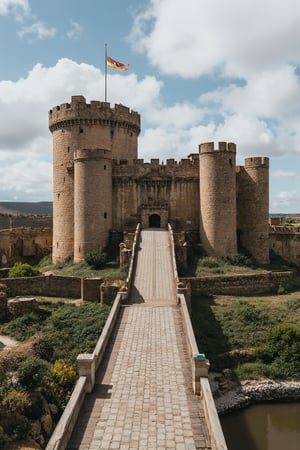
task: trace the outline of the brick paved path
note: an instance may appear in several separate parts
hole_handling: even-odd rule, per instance
[[[103,362],[97,374],[95,390],[87,396],[68,448],[70,450],[122,449],[173,450],[211,449],[203,412],[200,407],[200,402],[193,394],[191,384],[191,372],[179,308],[175,302],[175,287],[170,268],[171,260],[167,231],[143,230],[135,278],[134,305],[122,307],[119,317]]]

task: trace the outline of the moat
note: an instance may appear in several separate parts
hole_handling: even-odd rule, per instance
[[[298,450],[300,439],[300,424],[299,420],[300,414],[300,403],[266,403],[251,406],[237,412],[226,415],[221,418],[221,422],[226,442],[229,450],[267,450],[281,450],[285,448],[289,450]]]

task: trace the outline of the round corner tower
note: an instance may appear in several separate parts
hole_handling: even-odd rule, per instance
[[[111,215],[108,202],[111,208],[112,197],[103,200],[111,190],[111,159],[132,161],[137,158],[137,142],[140,131],[140,115],[121,104],[112,108],[108,102],[92,101],[89,105],[83,96],[72,96],[71,103],[65,103],[55,107],[49,111],[49,128],[53,136],[53,248],[52,257],[53,263],[76,257],[76,260],[84,260],[87,251],[92,250],[86,240],[86,236],[95,228],[94,238],[98,233],[101,238],[94,241],[95,249],[106,244],[109,236],[109,224],[111,224]],[[101,219],[93,215],[101,205]],[[89,217],[89,221],[82,219],[86,213]],[[88,229],[81,230],[81,226],[86,228],[89,223]],[[74,181],[81,180],[75,185]],[[100,197],[103,201],[100,206]]]
[[[207,255],[218,256],[233,255],[237,253],[236,212],[236,145],[233,143],[219,142],[218,150],[214,148],[214,142],[200,144],[199,149],[199,171],[200,193],[200,236],[202,244]]]
[[[265,157],[251,157],[245,159],[244,167],[241,167],[237,174],[238,189],[237,204],[237,212],[239,236],[241,245],[249,251],[256,261],[262,264],[269,264],[269,158]]]

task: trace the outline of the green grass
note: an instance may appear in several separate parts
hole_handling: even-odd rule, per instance
[[[126,279],[127,275],[127,268],[120,269],[119,264],[115,261],[109,261],[104,268],[97,270],[92,268],[85,262],[74,264],[70,261],[67,261],[63,263],[52,264],[50,258],[46,257],[40,262],[39,266],[40,270],[44,273],[50,271],[55,275],[93,278],[97,277],[109,280],[122,279],[120,280]]]
[[[39,302],[40,310],[29,313],[4,323],[0,323],[0,334],[7,335],[19,341],[27,341],[36,337],[38,343],[37,348],[40,346],[42,354],[44,347],[47,351],[42,356],[48,359],[52,362],[58,359],[64,359],[74,364],[78,353],[87,353],[92,352],[108,316],[110,310],[110,306],[104,305],[102,306],[97,303],[84,303],[78,306],[71,303],[45,301],[47,302]]]
[[[226,367],[234,368],[240,378],[245,378],[246,374],[250,375],[251,369],[256,375],[260,372],[260,376],[270,376],[271,371],[253,356],[253,349],[268,345],[268,338],[270,331],[276,326],[282,324],[289,324],[300,327],[300,290],[289,294],[257,297],[227,296],[202,296],[195,294],[192,298],[192,321],[199,351],[205,353],[211,363],[213,369],[219,370]],[[255,362],[256,366],[249,366],[247,370],[243,367],[244,363],[251,364]],[[272,373],[278,373],[278,369]],[[300,373],[294,374],[300,377]]]

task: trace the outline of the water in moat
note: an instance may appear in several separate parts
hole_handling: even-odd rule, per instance
[[[229,450],[280,450],[284,449],[291,450],[300,450],[300,403],[269,403],[265,404],[254,405],[239,411],[221,417],[221,422],[228,449]]]

